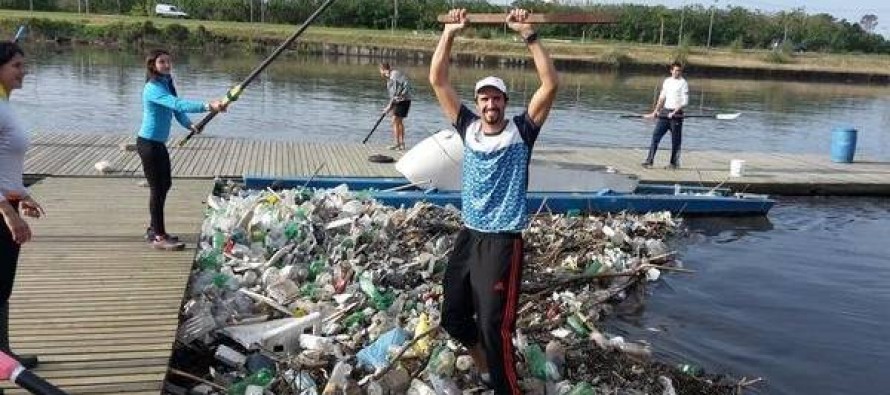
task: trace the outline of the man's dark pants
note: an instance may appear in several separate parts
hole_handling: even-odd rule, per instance
[[[670,164],[679,167],[680,154],[682,139],[682,134],[683,118],[668,118],[659,116],[652,137],[651,143],[645,163],[649,164],[653,163],[658,146],[661,140],[669,129],[671,132],[671,141],[672,145],[671,152]]]
[[[470,350],[480,341],[489,367],[492,386],[496,394],[520,394],[517,377],[512,339],[515,327],[523,257],[523,243],[521,233],[486,233],[464,228],[458,234],[443,278],[444,296],[441,324],[444,330]]]

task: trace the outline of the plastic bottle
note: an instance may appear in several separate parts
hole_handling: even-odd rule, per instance
[[[545,347],[545,352],[547,363],[547,371],[548,379],[556,381],[560,380],[562,376],[563,367],[565,363],[566,353],[565,349],[561,343],[555,340],[551,340]]]
[[[370,382],[366,390],[369,395],[387,395],[404,394],[410,386],[411,378],[410,374],[404,368],[393,368],[377,380]]]
[[[567,322],[571,329],[578,335],[582,337],[586,337],[590,335],[590,330],[587,325],[581,317],[577,314],[573,314],[567,318]]]
[[[339,361],[334,367],[332,371],[329,379],[323,391],[323,395],[332,395],[338,393],[337,390],[341,390],[345,389],[348,383],[348,376],[352,370],[352,366],[343,361]]]
[[[384,310],[390,307],[395,299],[393,292],[381,293],[374,284],[371,273],[366,271],[360,277],[359,283],[361,290],[371,299],[371,303],[377,310]]]
[[[430,324],[428,315],[425,312],[420,314],[414,333],[414,338],[416,339],[420,336],[425,334],[430,329]],[[430,345],[429,336],[424,336],[424,338],[417,340],[412,349],[419,355],[425,356],[429,353]]]
[[[450,376],[453,374],[456,358],[453,352],[446,347],[440,347],[435,350],[429,362],[428,370],[433,374],[443,376]]]
[[[591,385],[586,382],[581,382],[573,387],[566,395],[595,395],[595,390]]]
[[[523,351],[526,361],[528,372],[534,377],[543,380],[547,379],[546,355],[539,345],[535,343],[530,343]]]
[[[275,376],[271,370],[264,368],[250,375],[243,380],[236,383],[228,389],[228,395],[243,395],[246,393],[248,386],[258,386],[264,388],[272,382]]]
[[[359,310],[346,317],[343,322],[344,326],[348,328],[353,329],[360,325],[362,325],[366,318],[365,311]]]
[[[684,363],[677,365],[678,370],[683,373],[695,377],[699,376],[703,374],[703,369],[695,364]]]
[[[213,233],[212,244],[213,248],[218,251],[222,251],[226,242],[226,238],[222,231],[217,230]]]
[[[309,264],[307,280],[311,281],[315,281],[316,277],[323,271],[326,266],[325,261],[321,259],[317,259]]]
[[[299,239],[302,233],[298,223],[291,221],[286,224],[284,228],[284,235],[286,239],[290,240]]]
[[[429,380],[432,385],[433,389],[437,395],[462,395],[462,391],[450,377],[446,376],[442,376],[430,373],[428,376]]]
[[[436,395],[436,392],[425,383],[420,380],[415,378],[411,382],[410,386],[407,392],[408,395]]]

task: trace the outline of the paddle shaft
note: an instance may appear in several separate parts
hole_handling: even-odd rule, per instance
[[[611,24],[617,22],[616,18],[612,15],[596,13],[596,14],[587,13],[565,14],[536,14],[532,13],[525,21],[525,23],[538,24]],[[501,24],[506,23],[507,14],[495,13],[467,13],[468,22],[472,24]],[[450,23],[454,20],[447,14],[442,14],[437,17],[437,21],[441,23]]]
[[[26,35],[26,26],[24,25],[20,25],[22,26],[19,26],[12,40],[13,43],[16,43],[23,39]]]
[[[368,143],[367,142],[374,132],[390,110],[388,107],[387,110],[383,111],[370,131],[363,140],[362,144]]]
[[[296,32],[295,32],[280,45],[256,68],[239,84],[232,88],[227,94],[225,101],[226,103],[236,100],[242,91],[247,88],[258,75],[266,68],[292,43],[313,23],[318,16],[332,4],[336,0],[326,0],[315,12],[308,17]],[[195,125],[195,130],[191,131],[179,145],[182,145],[197,133],[200,133],[207,124],[217,115],[217,111],[211,111]]]
[[[394,96],[390,101],[387,107],[380,116],[370,131],[363,140],[362,144],[366,143],[389,111],[394,110],[393,106],[396,104]],[[407,87],[402,85],[397,92],[396,97],[406,94]]]
[[[680,116],[676,116],[673,118],[669,118],[666,116],[659,116],[656,118],[663,119],[672,119],[695,118],[704,118],[725,119],[734,119],[734,114],[685,114]],[[621,118],[644,118],[648,115],[636,114],[624,114],[619,116]]]

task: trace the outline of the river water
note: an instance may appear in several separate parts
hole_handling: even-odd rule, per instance
[[[621,314],[611,327],[631,338],[650,340],[662,360],[697,363],[709,371],[765,379],[755,392],[774,394],[867,394],[888,393],[890,354],[890,243],[890,203],[886,199],[816,198],[782,198],[766,219],[690,219],[688,234],[677,241],[686,267],[696,270],[695,275],[672,274],[650,288],[645,309]],[[890,162],[890,87],[831,83],[713,79],[698,75],[692,66],[687,75],[691,89],[691,112],[742,112],[737,121],[687,120],[683,148],[829,154],[831,129],[848,125],[859,129],[857,158]],[[386,103],[384,85],[373,60],[358,58],[324,58],[292,55],[275,62],[230,109],[207,127],[205,135],[280,140],[361,142]],[[139,128],[144,70],[139,52],[29,49],[29,70],[24,89],[15,93],[12,102],[32,130],[132,134]],[[547,146],[646,146],[653,125],[640,120],[618,118],[619,114],[651,109],[654,91],[664,76],[596,72],[563,73],[560,95],[538,142]],[[261,58],[253,55],[177,54],[174,60],[178,91],[183,97],[205,99],[222,96],[227,88],[248,74]],[[426,65],[394,64],[414,80],[415,96],[406,124],[409,145],[448,125],[432,97],[426,79]],[[463,98],[470,98],[473,81],[490,74],[501,75],[507,82],[514,112],[532,95],[538,80],[529,70],[455,67],[451,76]],[[371,142],[390,143],[388,121],[383,123]]]

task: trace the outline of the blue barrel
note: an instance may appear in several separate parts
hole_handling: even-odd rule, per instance
[[[831,158],[832,162],[841,163],[849,163],[853,162],[856,145],[857,135],[857,130],[850,127],[839,127],[832,130],[831,151]]]

